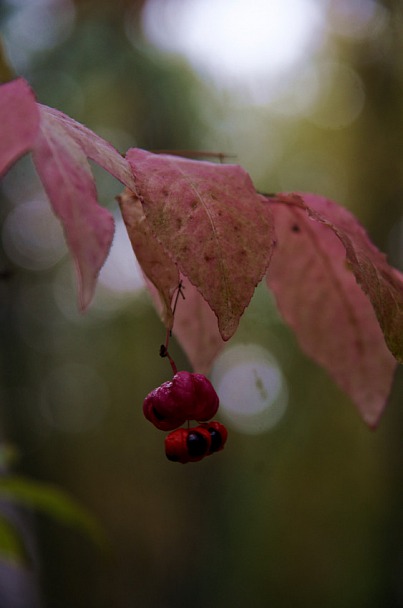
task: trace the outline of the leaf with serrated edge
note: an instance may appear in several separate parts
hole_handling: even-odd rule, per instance
[[[269,263],[274,239],[271,213],[265,197],[257,194],[249,176],[241,167],[234,165],[222,165],[164,155],[157,155],[138,149],[130,149],[127,154],[136,183],[136,189],[153,233],[181,271],[200,292],[217,316],[221,336],[225,341],[231,337],[239,324],[239,320],[249,302]]]
[[[362,257],[365,246],[364,231],[355,218],[345,210],[334,209],[335,204],[315,195],[277,195],[272,204],[278,240],[267,276],[267,283],[274,293],[280,310],[284,318],[294,331],[301,346],[305,352],[328,371],[335,381],[353,400],[367,424],[373,427],[377,425],[391,388],[396,362],[388,349],[371,303],[357,282],[351,267],[346,261],[346,249],[335,229],[337,219],[338,233],[343,232],[346,239],[348,231],[351,244],[354,248],[356,233]],[[320,211],[320,217],[315,215]]]
[[[35,140],[39,127],[39,114],[34,95],[27,82],[22,79],[17,79],[0,86],[0,108],[1,126],[0,149],[0,176],[4,174],[15,161],[22,155],[30,150]]]

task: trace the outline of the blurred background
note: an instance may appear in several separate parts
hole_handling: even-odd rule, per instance
[[[393,608],[403,607],[403,534],[402,371],[398,371],[388,407],[377,432],[368,431],[350,402],[322,371],[301,353],[291,332],[284,326],[266,289],[259,287],[239,329],[211,371],[222,400],[221,418],[231,431],[225,452],[196,464],[181,466],[165,460],[162,434],[143,419],[141,408],[145,394],[170,377],[169,364],[157,356],[165,331],[151,305],[122,224],[115,199],[122,185],[94,166],[100,201],[115,214],[117,229],[113,249],[100,278],[95,300],[85,317],[77,312],[74,273],[57,220],[53,216],[28,156],[11,169],[1,184],[1,336],[0,441],[13,444],[21,456],[14,470],[30,478],[62,488],[94,514],[104,528],[109,544],[104,553],[82,532],[10,504],[2,505],[23,535],[29,558],[24,566],[4,562],[0,568],[0,605],[5,608],[130,608],[200,608],[250,605],[254,607]],[[266,192],[302,190],[323,194],[346,206],[362,221],[374,241],[396,267],[403,269],[403,147],[403,4],[398,0],[36,0],[4,0],[0,5],[0,25],[5,51],[15,73],[28,79],[41,102],[58,108],[105,137],[123,153],[129,148],[206,150],[230,154],[249,171],[257,188]],[[189,362],[175,342],[171,349],[179,368],[189,369]]]

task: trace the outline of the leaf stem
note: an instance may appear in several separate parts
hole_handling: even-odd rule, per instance
[[[161,345],[160,350],[160,357],[167,357],[170,363],[174,376],[177,372],[177,368],[175,363],[168,350],[169,343],[172,332],[170,329],[167,329],[166,335],[165,344]],[[185,298],[183,291],[183,285],[182,281],[180,281],[175,291],[176,291],[174,303],[172,311],[174,316],[179,298],[180,294],[183,299]]]
[[[167,329],[166,336],[165,344],[161,345],[160,350],[160,356],[163,357],[167,357],[171,366],[174,375],[178,372],[176,365],[173,359],[170,355],[168,349],[169,342],[171,335],[171,330]]]

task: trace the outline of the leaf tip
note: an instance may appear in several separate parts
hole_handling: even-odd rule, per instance
[[[368,428],[372,431],[378,430],[377,429],[379,425],[381,416],[379,415],[375,417],[372,415],[369,416],[363,415],[363,419]]]

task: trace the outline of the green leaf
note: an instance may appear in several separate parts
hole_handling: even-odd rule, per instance
[[[101,548],[105,548],[106,544],[105,534],[100,525],[91,514],[66,493],[58,489],[47,484],[29,480],[20,476],[10,476],[0,480],[0,496],[12,501],[39,511],[53,518],[63,524],[75,527],[82,530]]]

